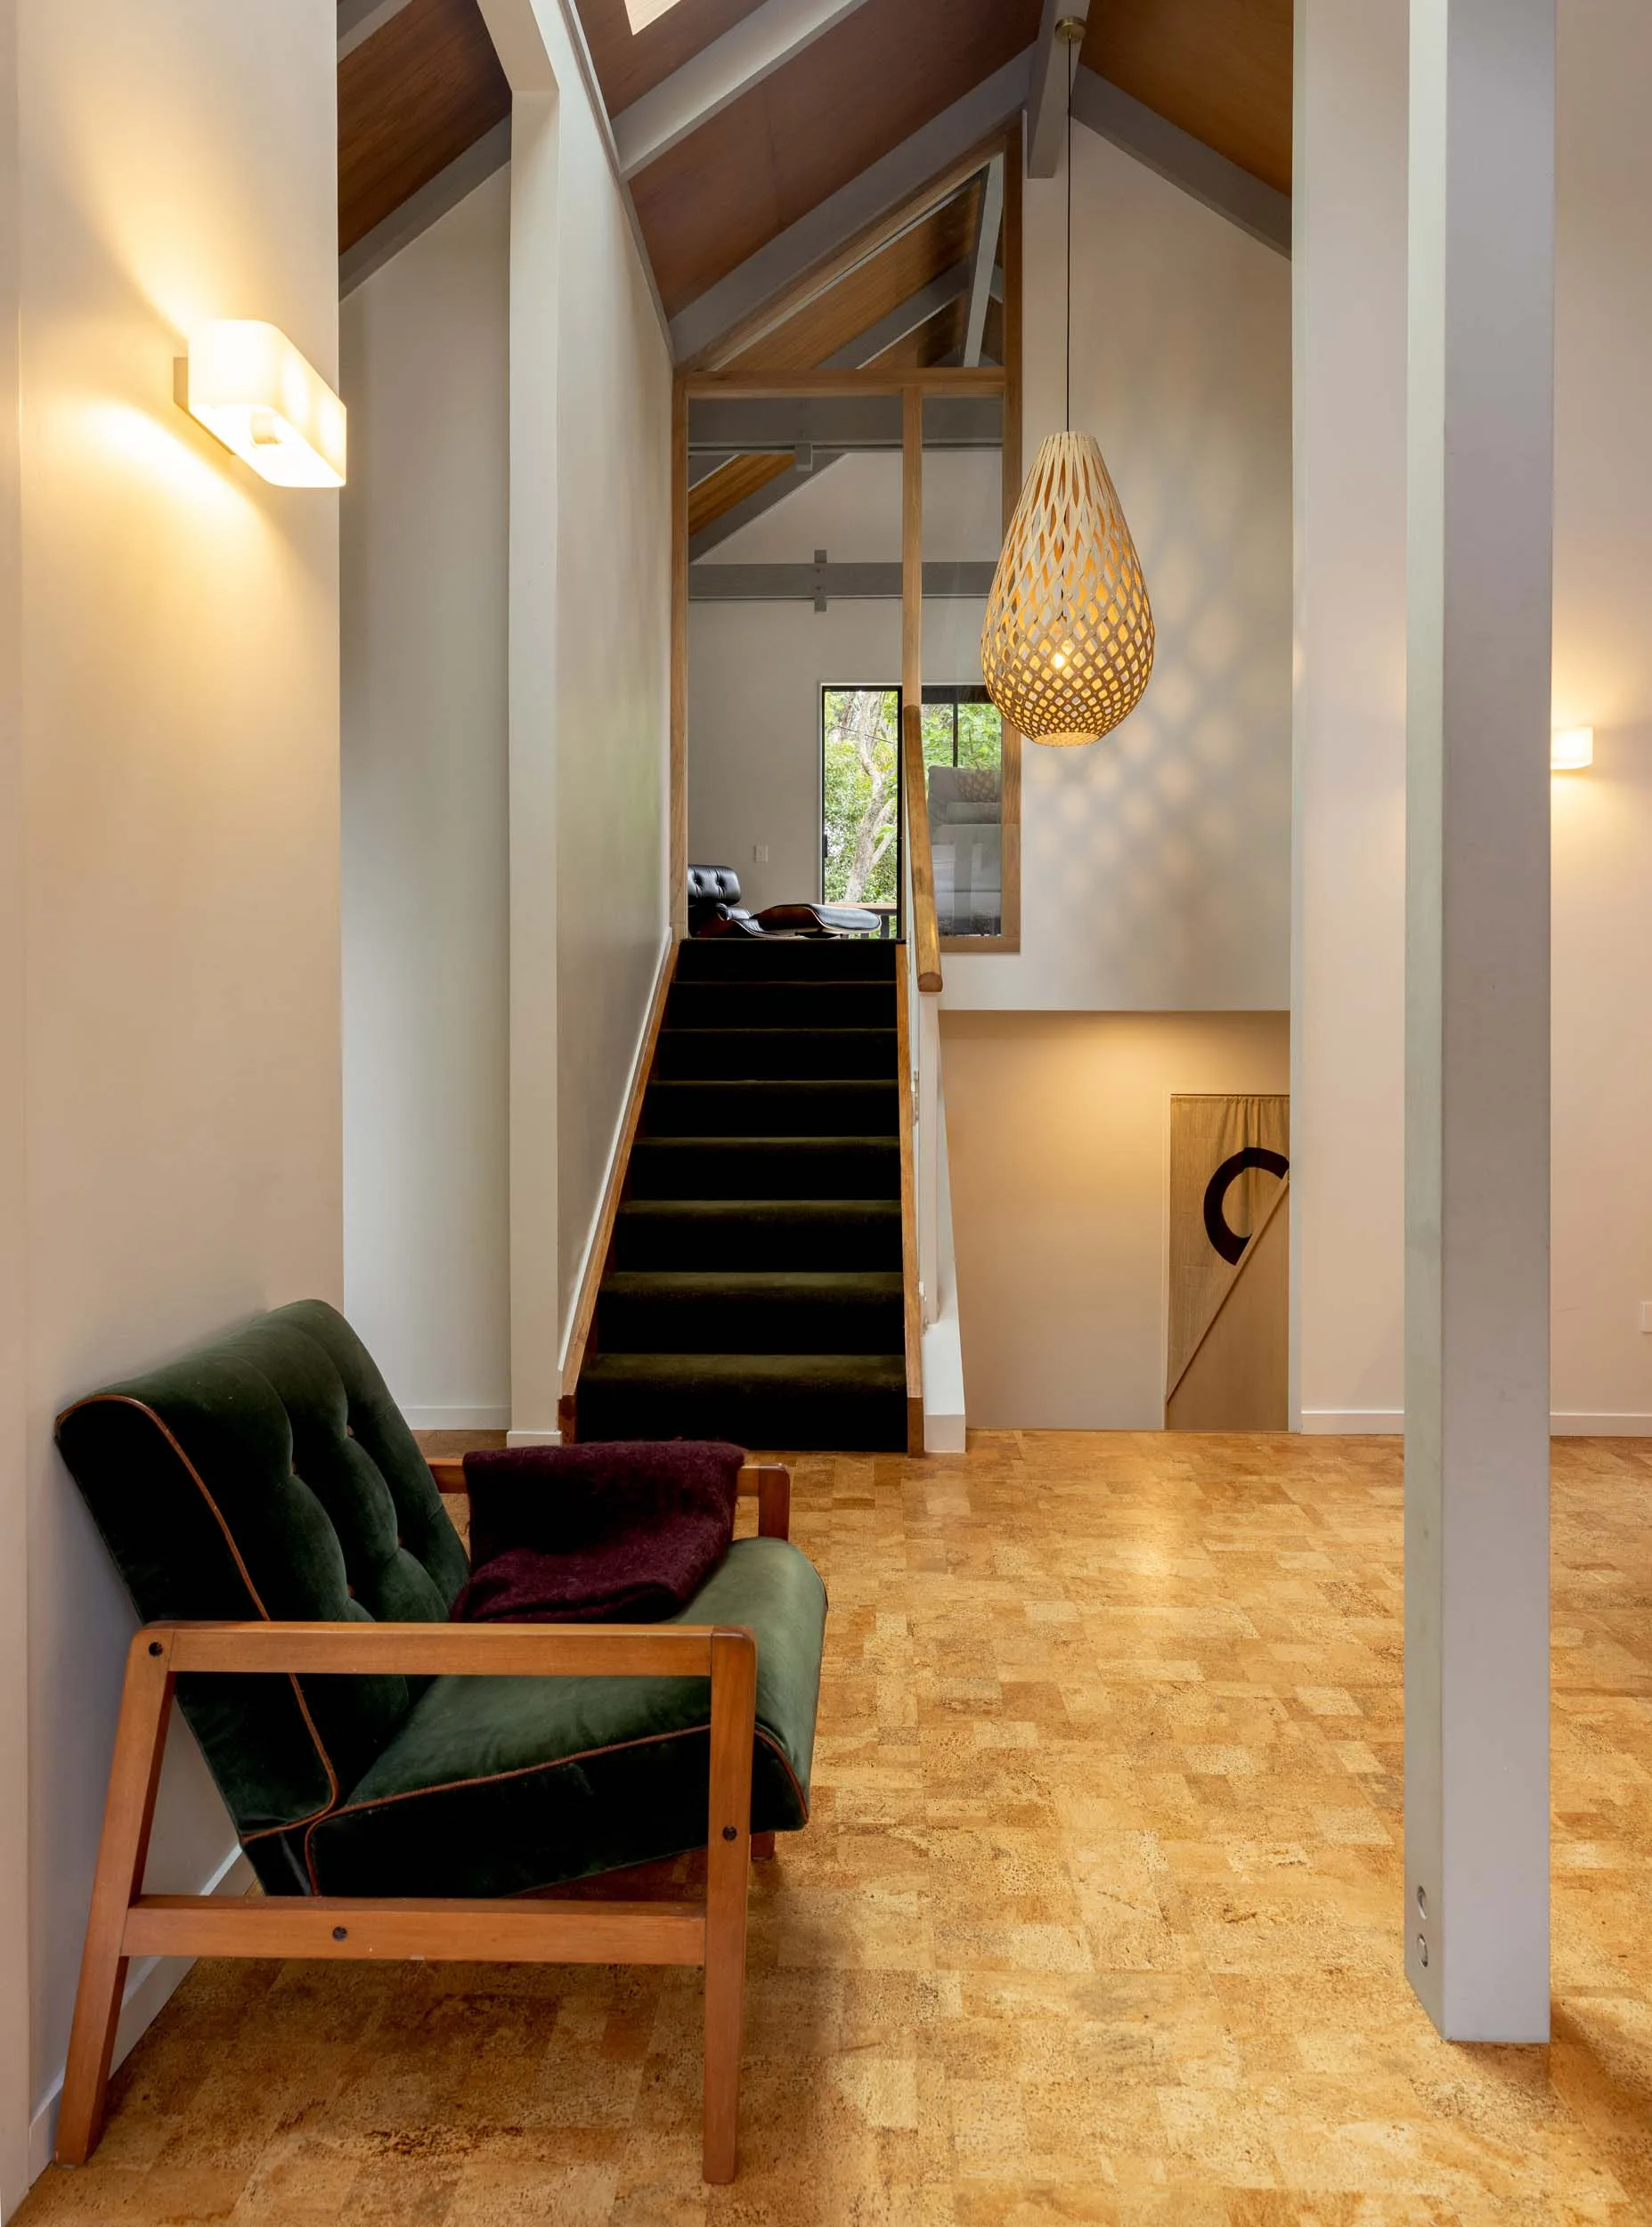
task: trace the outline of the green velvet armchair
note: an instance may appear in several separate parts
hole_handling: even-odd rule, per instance
[[[127,1959],[149,1954],[697,1963],[705,1967],[704,2176],[727,2182],[734,2167],[750,1855],[805,1823],[826,1611],[819,1577],[786,1538],[789,1481],[784,1469],[747,1466],[740,1489],[760,1499],[760,1536],[738,1541],[680,1618],[643,1626],[454,1624],[445,1620],[468,1566],[433,1475],[365,1349],[334,1309],[309,1301],[281,1309],[176,1363],[81,1400],[59,1418],[58,1442],[143,1619],[128,1660],[60,2119],[58,2161],[82,2163],[98,2141]],[[146,1896],[142,1874],[174,1693],[213,1773],[264,1893],[247,1899]],[[547,1888],[705,1848],[703,1900],[545,1899]]]

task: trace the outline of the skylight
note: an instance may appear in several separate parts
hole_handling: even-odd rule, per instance
[[[667,12],[671,7],[678,4],[678,0],[625,0],[626,11],[633,35],[637,34]]]

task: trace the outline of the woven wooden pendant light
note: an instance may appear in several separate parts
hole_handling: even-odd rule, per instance
[[[981,649],[988,693],[1005,717],[1028,738],[1053,745],[1081,745],[1100,738],[1119,723],[1140,700],[1151,675],[1156,638],[1143,570],[1099,446],[1092,436],[1068,431],[1043,441],[1013,518],[988,604]]]
[[[1140,561],[1099,446],[1093,436],[1070,431],[1071,130],[1070,83],[1068,128],[1068,429],[1042,442],[1013,514],[988,602],[981,645],[987,692],[1005,718],[1029,739],[1055,746],[1080,746],[1097,739],[1117,726],[1141,699],[1152,669],[1156,633]],[[1085,26],[1067,18],[1056,29],[1073,45]]]

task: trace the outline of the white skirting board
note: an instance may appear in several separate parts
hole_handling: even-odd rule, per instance
[[[1404,1435],[1404,1411],[1397,1409],[1355,1411],[1304,1409],[1298,1427],[1303,1434],[1343,1436],[1385,1435]]]
[[[134,1962],[128,1970],[110,2069],[120,2065],[191,1970],[193,1959],[150,1957]],[[55,2141],[63,2072],[61,2068],[31,2119],[29,2133],[29,2174],[32,2181],[50,2164]],[[254,1882],[254,1872],[240,1847],[231,1849],[199,1893],[232,1897],[245,1896]]]
[[[418,1430],[507,1430],[511,1417],[509,1404],[493,1405],[449,1406],[406,1406],[401,1410],[411,1429]]]
[[[1386,1410],[1364,1411],[1303,1410],[1299,1426],[1302,1434],[1335,1436],[1404,1435],[1404,1412]],[[1598,1437],[1652,1438],[1652,1413],[1601,1413],[1556,1411],[1550,1414],[1551,1437]]]
[[[965,1402],[958,1317],[955,1307],[925,1329],[923,1335],[924,1453],[964,1453],[966,1449]]]

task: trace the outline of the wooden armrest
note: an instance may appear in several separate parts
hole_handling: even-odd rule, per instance
[[[790,1538],[791,1472],[783,1464],[746,1463],[739,1472],[737,1489],[740,1498],[756,1498],[759,1505],[759,1535],[767,1538]],[[427,1464],[441,1491],[458,1495],[466,1491],[463,1456],[427,1457]]]
[[[473,1624],[294,1622],[151,1624],[133,1640],[132,1660],[163,1658],[167,1673],[254,1673],[537,1676],[711,1676],[714,1658],[728,1645],[754,1652],[754,1639],[745,1627],[670,1625]]]

